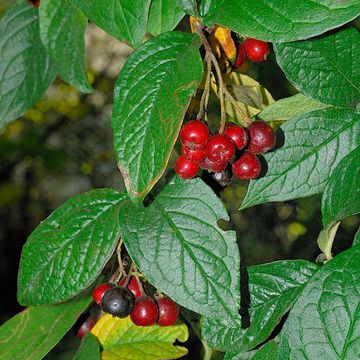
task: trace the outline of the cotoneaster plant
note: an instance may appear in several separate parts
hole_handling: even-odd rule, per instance
[[[360,157],[360,35],[350,22],[360,14],[360,1],[285,0],[274,2],[257,2],[193,0],[64,0],[18,1],[10,7],[0,21],[0,125],[4,126],[34,106],[57,76],[85,94],[93,91],[86,74],[84,34],[89,21],[134,49],[121,70],[115,86],[111,123],[116,161],[127,191],[120,193],[112,189],[95,189],[71,198],[58,208],[32,232],[22,250],[18,278],[18,302],[28,308],[0,326],[0,359],[42,359],[56,345],[84,312],[88,319],[77,336],[83,339],[75,358],[134,359],[177,359],[188,353],[183,344],[189,338],[189,326],[204,346],[203,360],[217,359],[221,351],[224,359],[307,359],[314,360],[358,358],[360,271],[360,234],[356,233],[353,246],[334,256],[332,246],[342,219],[360,213],[359,161]],[[318,236],[319,254],[317,261],[283,260],[240,269],[240,255],[235,231],[220,229],[219,220],[229,220],[224,206],[207,179],[207,172],[223,187],[234,181],[250,180],[240,211],[263,203],[286,201],[321,193],[322,231]],[[242,72],[245,66],[259,66],[266,70],[268,58],[276,62],[299,94],[269,103],[270,93],[256,81]],[[218,102],[218,113],[209,118],[210,98]]]

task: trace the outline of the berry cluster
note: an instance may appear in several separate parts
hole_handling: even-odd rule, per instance
[[[187,179],[194,177],[200,168],[207,171],[217,173],[222,173],[234,156],[237,151],[241,151],[239,157],[232,165],[232,169],[233,175],[239,179],[246,180],[257,178],[261,170],[261,165],[257,155],[268,151],[274,147],[275,143],[275,134],[270,125],[263,121],[253,121],[247,130],[231,122],[226,123],[222,134],[218,133],[211,135],[207,126],[201,120],[191,120],[182,127],[180,134],[180,140],[182,144],[181,151],[182,152],[175,165],[175,173],[182,178]]]
[[[134,324],[138,326],[150,326],[156,323],[160,326],[169,326],[174,324],[177,319],[179,310],[177,304],[169,298],[165,297],[158,297],[154,299],[144,293],[136,278],[132,277],[125,288],[126,278],[124,278],[119,282],[119,286],[109,283],[101,284],[95,288],[92,295],[95,302],[100,305],[103,311],[117,317],[122,318],[129,316]]]
[[[267,56],[269,55],[270,51],[268,43],[261,40],[251,38],[247,38],[242,45],[242,43],[238,43],[238,51],[236,60],[234,65],[236,69],[241,66],[246,57],[253,62],[260,62],[266,60]]]

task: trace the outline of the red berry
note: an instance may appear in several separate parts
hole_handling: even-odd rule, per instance
[[[233,173],[236,178],[243,180],[248,180],[257,178],[259,176],[261,169],[261,165],[259,159],[253,153],[249,151],[245,151],[243,155],[239,159],[233,163],[232,168]]]
[[[234,66],[235,68],[239,68],[242,64],[244,62],[245,56],[245,52],[244,45],[241,43],[238,44],[238,48],[237,57]]]
[[[202,121],[198,120],[191,120],[183,126],[180,132],[180,140],[184,146],[188,147],[191,149],[200,149],[204,148],[207,142],[209,136],[209,132],[208,128]]]
[[[157,299],[157,303],[159,310],[159,317],[157,323],[160,326],[170,326],[174,324],[177,320],[178,315],[179,311],[177,304],[169,298],[163,297]]]
[[[210,172],[214,172],[216,173],[224,171],[226,169],[228,162],[220,163],[218,163],[214,162],[207,158],[206,158],[198,165],[202,168],[200,169],[206,170]]]
[[[27,1],[36,7],[39,7],[40,3],[40,0],[29,0]]]
[[[199,169],[199,165],[195,163],[190,161],[183,155],[181,155],[176,162],[175,167],[175,171],[178,176],[184,179],[189,179],[195,177]]]
[[[207,144],[205,149],[207,158],[213,162],[223,163],[229,161],[233,156],[235,152],[235,145],[233,141],[227,135],[221,134],[216,134],[211,136]]]
[[[201,162],[205,157],[206,156],[205,151],[204,149],[191,149],[183,145],[182,144],[181,150],[182,154],[190,161],[196,163]]]
[[[239,150],[245,148],[248,142],[248,135],[247,130],[233,123],[229,122],[228,121],[225,125],[224,134],[231,138]]]
[[[140,298],[142,294],[140,287],[136,278],[132,276],[127,286],[127,290],[128,288],[133,295],[134,295],[135,299]],[[119,286],[123,287],[126,281],[126,277],[120,280],[119,285]]]
[[[95,324],[96,322],[94,317],[93,316],[89,316],[86,321],[82,324],[76,333],[75,337],[76,336],[79,340],[82,340],[91,330]]]
[[[130,315],[132,321],[135,325],[140,326],[150,326],[156,323],[158,316],[158,308],[156,302],[151,298],[147,296],[144,296],[138,299],[137,299]]]
[[[249,150],[255,154],[265,153],[266,152],[274,147],[276,141],[275,134],[272,128],[269,124],[264,121],[259,120],[253,122],[249,127],[250,140],[249,143]]]
[[[244,45],[246,54],[249,59],[254,62],[260,62],[264,60],[266,60],[267,56],[270,52],[269,46],[268,43],[263,41],[251,38],[249,38],[245,40]]]
[[[98,285],[94,290],[93,289],[92,296],[94,301],[99,305],[101,305],[101,301],[103,296],[107,290],[114,287],[116,285],[109,283],[106,283]]]

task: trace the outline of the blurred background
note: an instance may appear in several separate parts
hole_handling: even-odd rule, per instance
[[[91,95],[84,95],[58,79],[53,84],[39,103],[22,117],[0,130],[0,276],[2,288],[7,290],[0,299],[0,324],[21,310],[16,298],[17,272],[22,247],[32,230],[58,206],[77,193],[85,192],[95,187],[110,187],[122,191],[124,186],[116,166],[112,144],[112,133],[110,123],[112,104],[112,91],[119,72],[131,50],[127,45],[118,41],[91,24],[86,33],[88,76],[95,90]],[[268,262],[280,259],[307,259],[314,262],[320,252],[316,244],[316,239],[321,229],[320,200],[318,196],[282,203],[259,206],[240,212],[238,210],[246,192],[247,182],[234,181],[225,188],[221,188],[206,175],[205,180],[212,185],[225,204],[231,218],[231,222],[223,226],[236,230],[243,266]],[[255,64],[244,63],[240,71],[254,78],[267,88],[275,99],[286,97],[296,92],[286,80],[276,64],[273,55],[264,64]],[[352,239],[359,225],[359,218],[352,217],[343,222],[338,232],[334,248],[336,254],[351,245]],[[72,331],[59,346],[48,355],[46,359],[68,359],[79,344]],[[199,341],[192,338],[188,345],[192,354],[188,359],[199,359]],[[211,100],[210,115],[212,119],[219,117],[215,98]],[[0,6],[0,18],[11,1],[2,0]]]

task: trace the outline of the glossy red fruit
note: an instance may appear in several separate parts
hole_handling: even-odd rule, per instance
[[[261,169],[261,165],[259,160],[256,155],[249,151],[245,151],[243,155],[237,160],[233,163],[232,167],[233,175],[237,178],[243,180],[248,180],[257,178],[259,176]]]
[[[251,38],[245,39],[244,46],[247,57],[252,61],[255,62],[260,62],[266,59],[270,51],[268,43],[263,41]]]
[[[77,339],[82,340],[91,330],[94,326],[96,322],[95,318],[93,316],[89,316],[86,321],[82,324],[76,333],[76,338],[79,338]]]
[[[239,68],[243,63],[245,59],[245,52],[244,45],[241,43],[238,44],[238,48],[237,57],[234,66],[235,68]]]
[[[228,162],[220,163],[214,162],[207,158],[205,158],[199,165],[201,169],[206,170],[210,172],[214,172],[216,173],[224,171],[226,169]]]
[[[229,122],[225,123],[225,128],[223,133],[232,139],[238,149],[240,150],[246,147],[249,137],[246,129],[239,126],[233,123]]]
[[[181,150],[182,154],[190,161],[196,163],[198,163],[205,159],[206,154],[204,149],[191,149],[183,145],[182,144]]]
[[[141,298],[137,299],[130,315],[132,321],[135,325],[140,326],[150,326],[156,323],[158,316],[158,308],[155,300],[147,296],[142,296]]]
[[[211,136],[207,144],[205,149],[207,158],[213,162],[224,163],[229,161],[233,156],[235,152],[235,145],[233,141],[227,135],[221,134],[216,134]]]
[[[115,287],[115,285],[110,283],[106,283],[98,285],[94,290],[93,289],[92,296],[94,301],[99,305],[101,305],[101,301],[106,291],[114,287]]]
[[[274,147],[276,140],[274,131],[270,125],[266,121],[257,120],[252,123],[249,127],[249,132],[250,138],[249,145],[248,149],[255,154],[265,153]]]
[[[39,7],[40,3],[40,0],[29,0],[27,1],[36,7]]]
[[[199,169],[199,165],[196,163],[190,161],[183,155],[181,155],[176,162],[175,167],[175,171],[178,176],[184,179],[189,179],[195,177]]]
[[[191,149],[203,149],[208,141],[209,133],[208,127],[202,121],[198,120],[191,120],[183,126],[180,132],[180,140],[183,145]]]
[[[134,295],[135,299],[137,299],[141,297],[142,293],[140,287],[136,278],[132,276],[128,284],[127,289]],[[126,277],[120,280],[119,285],[119,286],[123,287],[126,281]]]
[[[177,320],[178,315],[179,311],[177,304],[172,300],[171,299],[166,297],[162,297],[157,299],[157,303],[159,311],[159,315],[157,323],[160,326],[170,326],[174,324]]]

